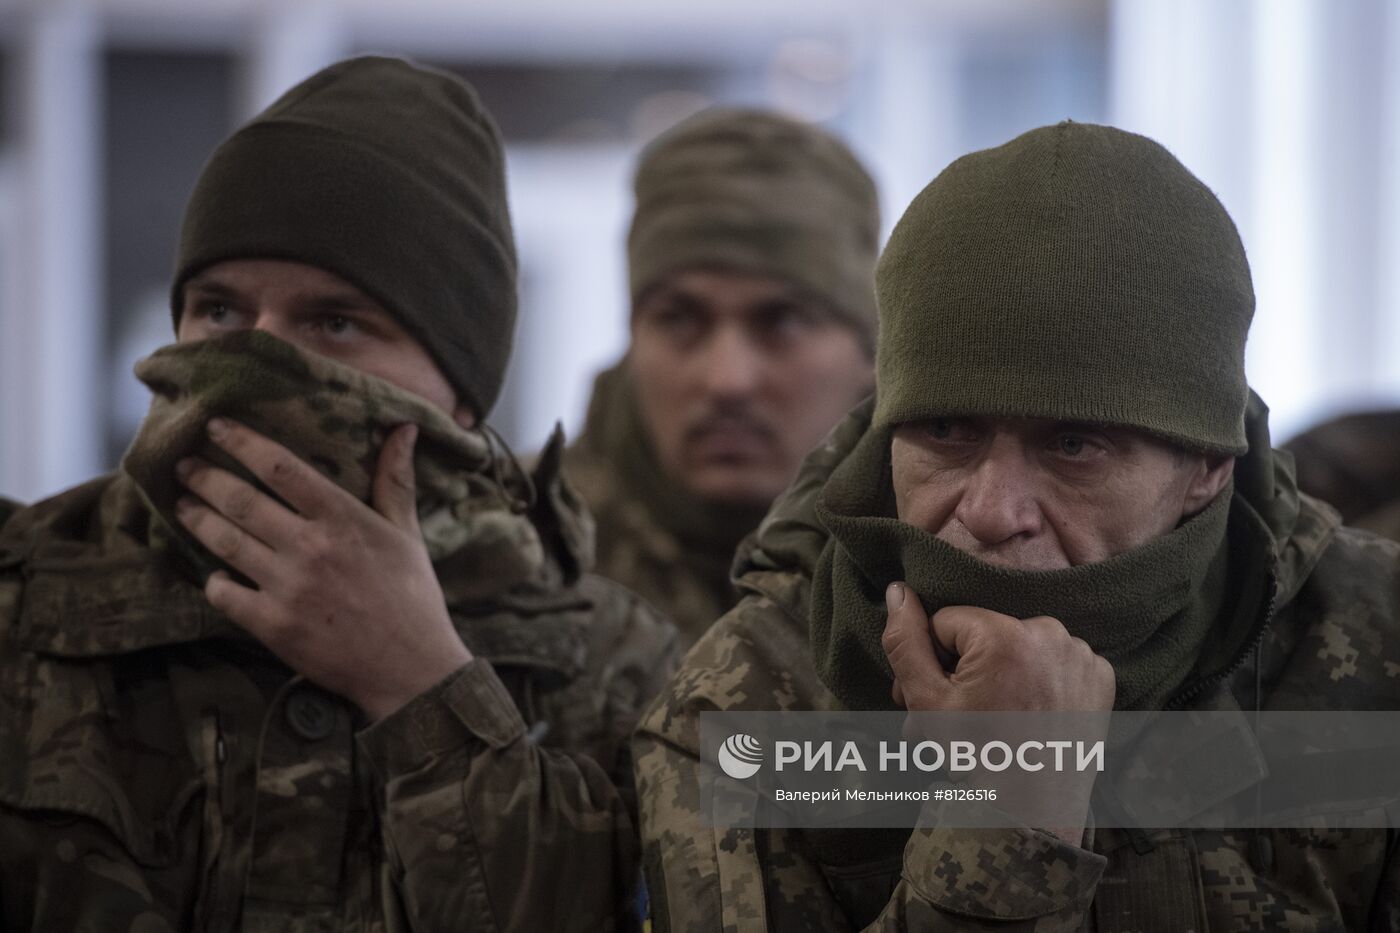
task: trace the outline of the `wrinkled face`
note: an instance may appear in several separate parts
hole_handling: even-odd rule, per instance
[[[262,330],[311,353],[319,354],[377,377],[420,396],[452,416],[462,427],[474,424],[474,413],[464,404],[458,404],[456,392],[426,350],[384,308],[360,290],[334,274],[314,266],[278,260],[244,259],[221,262],[200,272],[184,284],[177,336],[181,344],[244,330]]]
[[[1144,544],[1173,530],[1183,519],[1202,510],[1229,481],[1234,458],[1188,452],[1136,430],[1039,419],[952,417],[905,423],[895,430],[891,444],[892,472],[898,519],[925,530],[982,561],[1018,570],[1052,570],[1101,561]]]
[[[766,505],[788,485],[804,457],[873,385],[873,365],[854,332],[823,305],[778,278],[696,268],[673,275],[643,294],[634,309],[630,359],[643,419],[665,471],[687,490],[706,499],[736,505]]]

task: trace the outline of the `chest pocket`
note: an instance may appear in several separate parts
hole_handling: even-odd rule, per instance
[[[194,860],[198,839],[197,822],[184,820],[204,788],[203,777],[173,716],[174,703],[162,653],[151,649],[133,634],[153,630],[155,645],[172,639],[172,632],[199,627],[203,621],[198,604],[150,559],[84,557],[68,546],[9,547],[11,540],[0,546],[0,771],[0,803],[50,825],[93,820],[107,831],[138,866],[158,870]],[[118,623],[132,618],[159,622],[132,627]]]
[[[188,856],[193,840],[182,841],[176,829],[202,788],[202,781],[188,755],[183,736],[141,728],[154,718],[126,715],[124,709],[170,702],[168,693],[144,676],[142,657],[78,662],[0,650],[0,762],[0,803],[50,825],[67,825],[83,819],[94,821],[112,835],[138,866],[165,869]]]

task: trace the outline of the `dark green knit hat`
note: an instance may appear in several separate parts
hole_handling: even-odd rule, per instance
[[[629,275],[633,301],[664,276],[684,268],[713,265],[784,278],[829,303],[839,316],[854,328],[868,347],[873,346],[876,324],[873,279],[879,232],[878,198],[873,180],[849,149],[834,136],[814,126],[761,110],[712,108],[686,120],[654,140],[643,153],[635,178],[636,207],[628,239]]]
[[[284,259],[321,267],[352,283],[379,302],[419,340],[479,419],[486,416],[498,396],[510,351],[516,312],[516,259],[506,197],[503,149],[498,129],[472,89],[458,77],[391,58],[361,57],[334,64],[297,85],[219,146],[203,170],[185,211],[172,290],[172,308],[178,324],[184,282],[208,265],[234,258]]]
[[[976,414],[1053,418],[1138,427],[1191,448],[1240,454],[1246,451],[1244,349],[1255,303],[1247,260],[1235,227],[1218,199],[1162,146],[1147,138],[1108,127],[1068,122],[1033,130],[998,148],[975,152],[956,160],[919,194],[899,221],[879,262],[876,281],[880,315],[876,424],[887,425],[939,415]]]

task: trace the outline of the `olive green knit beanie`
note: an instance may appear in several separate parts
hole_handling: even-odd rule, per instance
[[[380,303],[424,346],[477,417],[484,419],[498,396],[511,347],[516,308],[516,259],[506,197],[503,149],[499,131],[470,86],[454,76],[389,57],[360,57],[334,64],[297,85],[220,145],[203,170],[185,211],[172,290],[172,308],[178,325],[184,282],[208,265],[235,258],[283,259],[320,267],[352,283]]]
[[[656,139],[644,151],[635,176],[636,207],[628,239],[629,276],[632,300],[671,272],[698,266],[716,266],[784,278],[829,303],[841,319],[853,327],[868,347],[873,347],[876,324],[873,278],[879,231],[878,197],[873,180],[849,149],[834,136],[814,126],[763,111],[740,109],[713,109],[689,118]]]
[[[1002,146],[970,154],[953,162],[917,196],[898,223],[879,262],[876,285],[880,312],[875,423],[884,426],[940,415],[974,414],[1052,418],[1138,427],[1190,448],[1240,454],[1246,451],[1244,349],[1255,301],[1246,256],[1234,225],[1216,197],[1163,147],[1147,138],[1108,127],[1067,122],[1030,131]]]

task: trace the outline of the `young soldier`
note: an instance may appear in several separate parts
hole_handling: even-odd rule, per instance
[[[672,664],[675,634],[628,594],[585,572],[584,520],[559,481],[557,438],[532,477],[521,474],[484,424],[500,388],[515,318],[515,261],[498,131],[471,89],[456,78],[397,60],[361,57],[334,65],[297,86],[222,144],[204,170],[186,210],[171,297],[177,340],[137,366],[155,399],[121,470],[16,513],[0,537],[0,928],[57,930],[593,930],[629,928],[638,862],[626,734]]]

